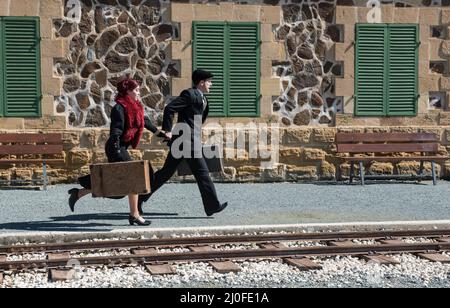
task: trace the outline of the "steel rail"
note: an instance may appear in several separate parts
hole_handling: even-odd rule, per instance
[[[250,243],[259,243],[289,241],[334,241],[354,239],[378,239],[408,237],[439,237],[450,236],[450,229],[444,229],[440,230],[405,230],[383,231],[355,232],[339,232],[307,233],[279,234],[243,235],[235,236],[222,236],[200,237],[149,239],[137,240],[124,240],[102,241],[49,244],[17,245],[0,246],[0,254],[29,253],[42,252],[81,251],[93,250],[150,247],[202,245],[213,244]]]
[[[212,261],[216,260],[255,259],[286,258],[286,257],[297,258],[317,256],[353,255],[388,254],[446,251],[450,249],[450,243],[441,243],[393,244],[369,245],[324,246],[316,247],[289,248],[269,249],[234,250],[220,251],[216,250],[195,252],[167,253],[153,253],[142,255],[119,256],[97,257],[87,257],[66,259],[48,260],[36,260],[14,261],[0,262],[0,271],[9,271],[33,269],[66,267],[75,264],[80,264],[81,266],[104,265],[118,265],[156,263],[168,263],[191,262]]]

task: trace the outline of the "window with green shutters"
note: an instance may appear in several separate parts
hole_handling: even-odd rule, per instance
[[[41,115],[41,109],[40,54],[39,17],[0,17],[0,116],[5,117],[36,117]]]
[[[355,115],[360,116],[413,116],[417,114],[418,90],[418,64],[419,30],[418,25],[404,24],[356,24],[356,31],[355,87]]]
[[[210,104],[210,115],[218,117],[260,117],[260,28],[259,23],[219,22],[193,22],[193,69],[201,68],[211,71],[214,75],[212,91],[207,97]]]

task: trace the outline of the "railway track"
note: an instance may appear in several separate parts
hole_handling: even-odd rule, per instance
[[[398,262],[389,255],[411,253],[435,262],[450,262],[450,258],[442,252],[450,251],[450,229],[448,230],[417,230],[362,232],[306,233],[195,237],[85,242],[54,244],[47,244],[0,246],[0,282],[2,272],[9,272],[47,269],[53,280],[65,280],[70,278],[74,266],[123,266],[139,264],[145,266],[151,274],[174,274],[171,264],[191,262],[208,262],[219,272],[239,272],[239,265],[233,261],[246,260],[281,259],[286,263],[304,270],[321,269],[320,265],[314,257],[354,256],[384,264],[397,264]],[[40,258],[28,260],[10,260],[13,256],[20,259],[28,254],[38,254]],[[107,255],[99,256],[85,256],[86,253],[101,253]],[[229,249],[231,245],[241,245],[236,249]],[[121,255],[114,254],[118,249],[122,251]]]

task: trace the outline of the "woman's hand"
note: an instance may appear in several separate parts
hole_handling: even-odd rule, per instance
[[[172,133],[170,132],[165,132],[165,140],[166,140],[170,141],[172,138]]]

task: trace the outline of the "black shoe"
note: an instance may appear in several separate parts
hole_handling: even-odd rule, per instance
[[[206,212],[207,216],[209,217],[216,213],[218,213],[222,211],[228,206],[228,202],[224,203],[220,206],[220,208],[214,211],[210,212]]]
[[[71,211],[74,212],[74,208],[76,203],[79,199],[78,197],[79,189],[75,188],[68,191],[69,195],[70,193],[69,202],[69,206]]]
[[[129,221],[130,225],[138,224],[136,225],[141,226],[148,226],[152,223],[149,221],[145,221],[147,220],[141,221],[133,216],[129,215]]]

